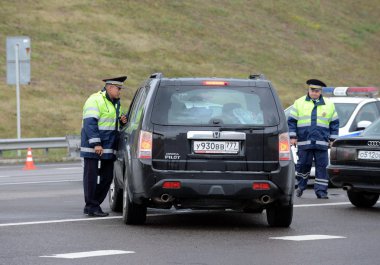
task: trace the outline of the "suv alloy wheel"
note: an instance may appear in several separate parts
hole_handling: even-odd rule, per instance
[[[122,200],[123,198],[122,191],[118,186],[116,183],[117,183],[115,180],[115,170],[114,173],[113,180],[110,186],[109,193],[109,204],[112,211],[117,212],[122,212]]]

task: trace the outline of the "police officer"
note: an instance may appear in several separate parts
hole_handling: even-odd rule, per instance
[[[81,135],[81,155],[84,159],[84,169],[83,180],[85,205],[84,210],[84,214],[88,214],[89,216],[102,217],[108,216],[108,213],[103,212],[100,206],[107,195],[113,176],[113,165],[118,142],[118,133],[119,127],[124,125],[127,121],[125,115],[120,116],[120,90],[125,87],[122,85],[128,76],[115,77],[117,78],[104,79],[105,84],[104,88],[100,91],[91,95],[84,104],[83,111],[83,119]]]
[[[328,162],[328,149],[331,143],[338,137],[339,127],[339,119],[333,103],[322,95],[322,87],[326,87],[325,83],[316,79],[311,79],[306,82],[308,86],[308,93],[295,101],[291,110],[288,120],[289,132],[291,144],[298,147],[298,161],[296,167],[296,176],[298,183],[298,187],[296,191],[296,196],[300,198],[306,188],[314,157],[315,165],[315,179],[314,190],[318,199],[328,199],[327,193],[328,185],[328,177],[326,169]]]

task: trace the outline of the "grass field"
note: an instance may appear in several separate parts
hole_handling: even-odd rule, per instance
[[[320,78],[331,86],[380,86],[379,74],[380,42],[380,6],[378,0],[327,0],[307,1],[301,0],[287,1],[283,0],[249,1],[239,0],[149,1],[59,0],[2,0],[0,4],[0,60],[1,64],[0,71],[0,138],[16,138],[16,99],[15,86],[6,85],[6,36],[30,36],[32,45],[31,62],[32,81],[30,85],[21,86],[21,107],[22,137],[46,137],[79,134],[81,125],[82,105],[89,95],[102,87],[101,79],[126,74],[128,89],[122,92],[122,104],[127,107],[134,92],[142,81],[151,73],[161,71],[166,76],[190,76],[247,77],[252,73],[262,73],[271,80],[279,92],[284,108],[305,92],[304,80],[311,78]]]

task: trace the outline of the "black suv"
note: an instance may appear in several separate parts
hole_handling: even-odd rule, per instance
[[[126,224],[141,224],[145,222],[147,207],[168,209],[173,206],[177,209],[185,208],[196,209],[231,209],[249,213],[266,211],[269,226],[289,227],[292,221],[293,212],[294,166],[291,157],[287,123],[279,98],[272,84],[262,75],[252,75],[247,79],[207,78],[164,78],[160,72],[152,75],[136,92],[129,110],[127,124],[123,129],[115,166],[114,179],[109,195],[111,210],[123,212],[123,219]]]

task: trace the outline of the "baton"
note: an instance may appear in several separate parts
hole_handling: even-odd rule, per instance
[[[101,159],[99,159],[98,162],[98,171],[97,180],[97,184],[100,184],[100,175],[101,163]]]

